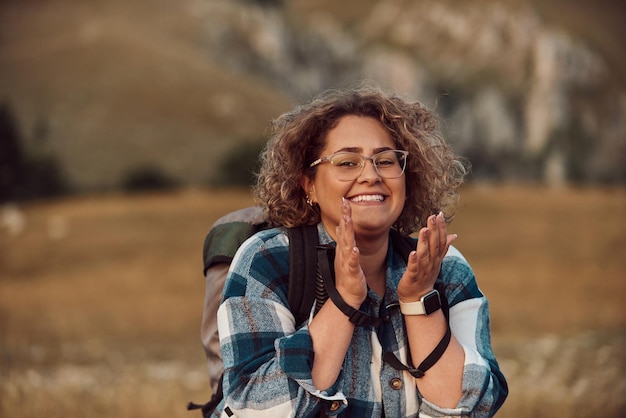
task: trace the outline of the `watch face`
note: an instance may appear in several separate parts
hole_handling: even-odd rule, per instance
[[[423,300],[425,313],[429,315],[434,312],[441,308],[441,304],[438,292],[434,291],[425,296]]]

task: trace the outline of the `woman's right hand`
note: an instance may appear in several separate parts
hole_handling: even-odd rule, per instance
[[[365,299],[367,295],[367,285],[365,276],[359,262],[359,250],[356,243],[351,215],[351,208],[348,201],[342,198],[341,217],[339,225],[336,229],[336,251],[334,264],[335,272],[335,285],[337,290],[341,295],[345,302],[357,310]]]
[[[326,390],[336,383],[353,336],[355,324],[348,320],[348,316],[329,298],[309,324],[309,331],[313,343],[314,355],[314,360],[311,372],[313,383],[318,390]],[[367,288],[365,276],[359,262],[360,254],[356,244],[349,203],[345,199],[342,203],[341,219],[335,231],[336,248],[334,265],[335,269],[335,286],[345,303],[357,310],[367,296]]]

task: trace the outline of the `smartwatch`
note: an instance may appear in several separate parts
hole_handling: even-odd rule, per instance
[[[433,289],[423,296],[419,301],[413,302],[404,303],[399,301],[401,313],[404,315],[429,315],[438,310],[441,309],[441,303],[440,296],[438,291]]]

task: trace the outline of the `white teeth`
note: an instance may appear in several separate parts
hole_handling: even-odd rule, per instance
[[[380,202],[384,200],[384,196],[380,195],[360,195],[349,199],[353,202],[375,201],[379,201]]]

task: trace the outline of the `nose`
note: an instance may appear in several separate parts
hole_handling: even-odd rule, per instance
[[[379,181],[381,178],[376,167],[372,158],[367,158],[369,159],[364,160],[361,172],[358,179],[362,181]]]

